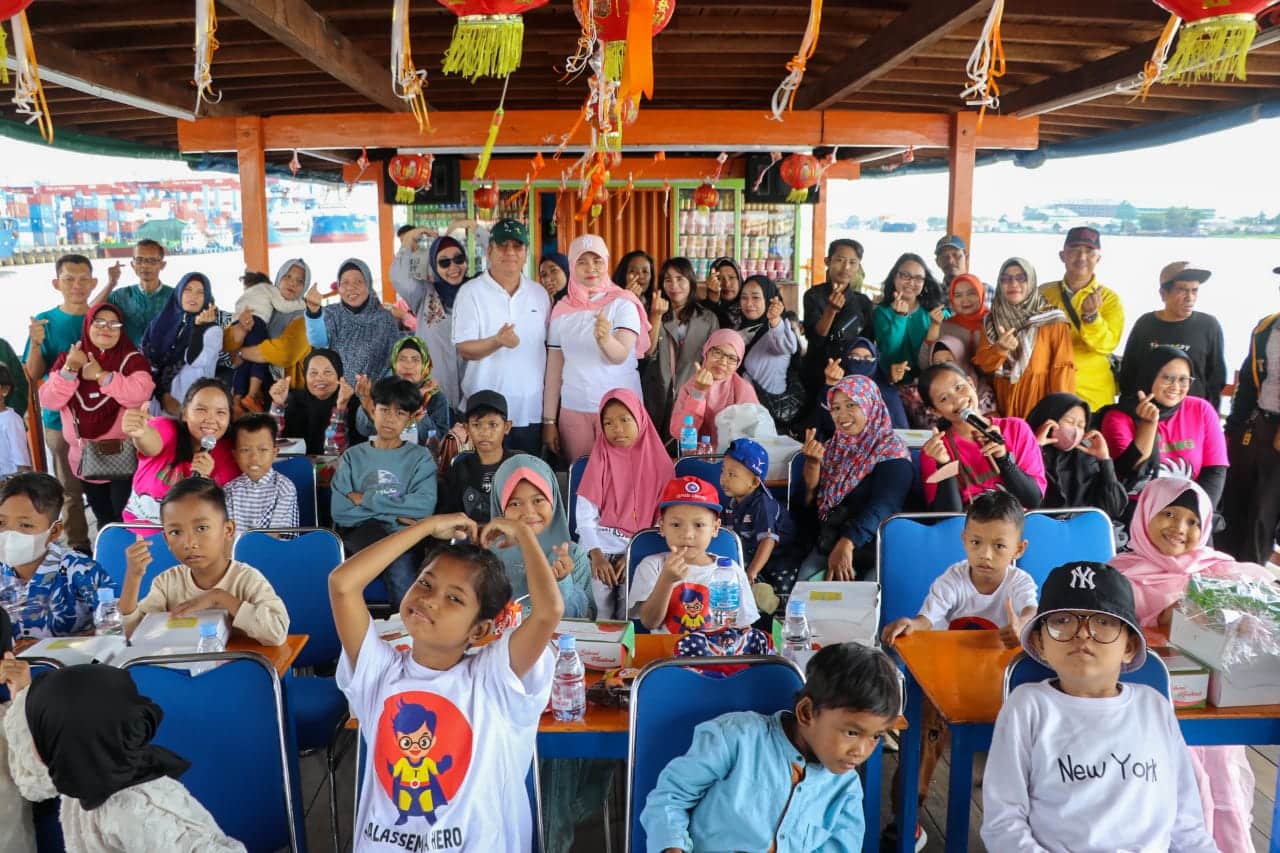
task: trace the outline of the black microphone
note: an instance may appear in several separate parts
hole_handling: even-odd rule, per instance
[[[980,416],[976,411],[967,408],[961,411],[960,416],[965,422],[978,431],[990,441],[1002,445],[1006,443],[1002,436],[995,430],[991,424]]]

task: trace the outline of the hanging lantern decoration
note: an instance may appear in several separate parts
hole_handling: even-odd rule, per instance
[[[424,90],[427,84],[427,71],[417,68],[412,58],[410,41],[409,0],[394,0],[392,19],[391,44],[391,63],[390,68],[393,93],[407,103],[417,122],[420,133],[431,130]]]
[[[790,61],[786,64],[787,75],[775,90],[771,100],[771,113],[768,118],[781,122],[784,113],[792,110],[796,93],[802,82],[807,64],[815,52],[819,35],[822,11],[822,0],[811,0],[810,14],[800,48]]]
[[[1162,80],[1184,84],[1207,80],[1222,82],[1232,78],[1242,81],[1246,79],[1246,59],[1258,30],[1256,16],[1272,4],[1275,0],[1155,0],[1156,4],[1183,21],[1173,53],[1165,67]]]
[[[605,44],[605,73],[607,78],[615,82],[622,81],[625,62],[628,55],[640,51],[642,55],[635,58],[641,65],[636,70],[643,74],[647,59],[649,87],[652,87],[652,38],[660,33],[669,23],[675,8],[676,0],[588,0],[597,38]],[[575,3],[575,14],[585,27],[581,11]],[[637,20],[634,34],[630,24],[633,15]],[[647,19],[651,25],[647,28],[641,23]]]
[[[0,0],[0,19],[9,19],[13,33],[15,73],[15,88],[13,100],[18,114],[26,117],[26,124],[36,123],[42,136],[47,143],[53,143],[52,121],[39,76],[38,66],[31,35],[25,12],[32,0]],[[6,62],[9,56],[2,29],[0,32],[0,82],[8,83],[9,79]]]
[[[712,209],[716,208],[719,203],[719,193],[710,182],[704,182],[695,189],[692,197],[697,213],[706,215]]]
[[[500,195],[496,183],[489,183],[477,187],[473,190],[472,197],[474,206],[477,213],[487,218],[491,217],[499,205]]]
[[[458,17],[449,47],[446,51],[442,71],[446,74],[458,74],[473,82],[482,77],[504,78],[515,71],[521,63],[524,26],[521,14],[545,5],[549,0],[437,0]]]
[[[811,154],[792,153],[782,160],[779,173],[784,182],[791,188],[787,201],[791,203],[804,203],[808,198],[809,190],[819,182],[821,174],[821,165],[816,157]]]
[[[0,0],[0,19],[9,19],[17,15],[24,13],[26,8],[31,4],[32,0]],[[8,70],[6,62],[9,56],[6,37],[2,29],[0,29],[0,82],[9,83]]]
[[[195,0],[195,39],[194,43],[195,63],[193,80],[196,90],[196,100],[195,111],[198,115],[202,100],[212,103],[221,101],[221,94],[213,89],[211,70],[213,55],[220,45],[216,37],[217,21],[214,0]]]
[[[396,186],[395,202],[401,204],[412,204],[419,190],[429,185],[432,171],[432,155],[410,154],[396,154],[388,164],[388,175]]]
[[[979,110],[977,125],[980,130],[987,109],[999,109],[999,80],[1006,73],[1006,63],[1001,31],[1005,0],[994,0],[985,22],[983,29],[966,65],[966,72],[970,84],[961,91],[960,96],[967,106],[977,106]]]
[[[293,149],[291,160],[288,165],[288,169],[295,178],[301,169],[301,165],[298,154],[298,149]]]

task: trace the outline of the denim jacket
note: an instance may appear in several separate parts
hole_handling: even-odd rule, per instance
[[[768,717],[754,712],[733,712],[696,726],[690,751],[668,763],[648,797],[640,819],[646,832],[648,853],[660,853],[669,848],[700,853],[729,853],[733,851],[767,851],[776,841],[776,853],[854,853],[862,848],[864,829],[861,782],[857,772],[834,774],[818,763],[804,764],[804,779],[792,787],[792,765],[806,761],[782,730],[783,711]]]

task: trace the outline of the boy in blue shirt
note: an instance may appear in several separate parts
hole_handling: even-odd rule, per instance
[[[752,584],[763,583],[771,587],[776,595],[788,595],[795,583],[802,555],[797,559],[786,559],[782,551],[793,542],[794,527],[790,516],[764,484],[770,463],[765,447],[748,438],[739,438],[731,442],[724,455],[719,488],[727,499],[722,515],[722,522],[735,532],[741,540],[747,578]]]
[[[755,712],[733,712],[696,726],[689,752],[669,762],[648,797],[640,819],[647,835],[647,853],[719,853],[723,851],[772,851],[776,853],[851,853],[862,849],[864,829],[862,789],[855,768],[867,759],[900,712],[901,698],[897,672],[885,653],[850,643],[826,646],[809,660],[804,688],[797,695],[793,709],[766,716]]]
[[[425,447],[402,440],[401,435],[422,404],[422,393],[409,381],[393,376],[379,379],[372,387],[374,435],[368,442],[351,447],[342,454],[332,481],[331,507],[333,520],[341,535],[348,554],[352,554],[435,512],[437,494],[437,467],[431,454]],[[383,574],[393,608],[398,608],[400,600],[416,579],[423,555],[419,546],[394,560]]]

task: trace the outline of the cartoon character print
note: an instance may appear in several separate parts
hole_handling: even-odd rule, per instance
[[[709,605],[709,590],[704,584],[682,583],[675,586],[672,591],[664,624],[671,634],[685,634],[701,630],[706,622]]]
[[[456,796],[468,769],[472,747],[471,730],[465,719],[453,704],[438,695],[422,692],[412,692],[390,697],[385,705],[378,732],[378,747],[374,764],[382,785],[398,814],[396,825],[404,825],[412,818],[423,818],[430,827],[441,819],[441,813]]]

